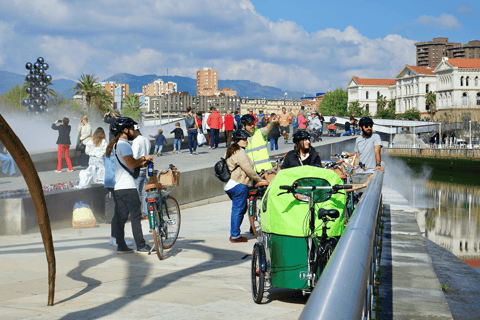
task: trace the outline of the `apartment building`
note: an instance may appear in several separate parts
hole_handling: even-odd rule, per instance
[[[207,96],[189,95],[188,92],[180,92],[182,93],[177,93],[159,96],[153,96],[147,97],[145,102],[146,112],[161,114],[183,115],[186,111],[187,107],[191,106],[195,113],[201,111],[202,113],[209,112],[210,108],[214,107],[221,113],[226,113],[227,109],[233,112],[240,109],[240,97],[218,96]]]
[[[125,99],[126,95],[130,94],[129,93],[129,84],[119,84],[114,81],[108,81],[104,82],[99,82],[99,85],[105,88],[107,92],[109,92],[115,100],[115,89],[118,88],[122,88],[122,99]],[[115,103],[114,101],[114,103],[109,106],[113,108]]]
[[[197,83],[196,81],[197,86],[196,90],[197,96],[213,96],[218,90],[218,71],[214,70],[210,68],[203,68],[197,71]]]
[[[441,62],[443,57],[459,59],[480,59],[480,40],[472,40],[467,44],[449,42],[448,38],[438,37],[431,41],[415,43],[416,49],[416,65],[434,68]]]
[[[165,82],[161,79],[157,79],[152,83],[150,83],[144,86],[142,86],[142,91],[143,95],[148,96],[156,96],[160,95],[176,93],[177,91],[177,83],[173,82]]]
[[[294,113],[297,114],[303,103],[299,100],[293,99],[278,99],[242,98],[240,106],[240,114],[245,114],[249,113],[249,110],[253,110],[254,113],[257,114],[261,111],[266,114],[276,113],[279,114],[284,106],[289,112],[290,110]]]

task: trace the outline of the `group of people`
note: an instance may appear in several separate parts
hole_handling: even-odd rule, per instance
[[[243,128],[233,132],[233,143],[228,147],[224,157],[231,175],[229,181],[225,182],[224,190],[232,201],[231,215],[230,242],[235,243],[248,242],[247,238],[241,235],[240,227],[248,207],[248,200],[249,196],[248,187],[254,183],[259,183],[265,180],[257,173],[272,169],[267,147],[267,138],[274,127],[278,126],[283,116],[271,115],[268,124],[264,127],[258,127],[254,115],[250,113],[241,117],[241,124]],[[371,175],[378,170],[385,172],[381,165],[381,141],[379,135],[372,132],[373,120],[369,117],[362,117],[358,124],[362,134],[356,139],[354,152],[356,156],[354,166],[362,165],[352,177],[354,183],[361,184],[366,183]],[[285,157],[280,169],[285,169],[308,165],[322,167],[320,155],[311,144],[312,135],[305,128],[296,131],[293,135],[292,139],[294,147]]]

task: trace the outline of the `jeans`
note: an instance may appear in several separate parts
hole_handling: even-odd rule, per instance
[[[161,156],[163,148],[163,144],[161,145],[155,145],[154,154],[159,153]]]
[[[174,139],[173,147],[174,151],[176,149],[178,151],[180,151],[181,147],[181,139]]]
[[[61,171],[62,167],[62,160],[63,154],[65,154],[65,158],[68,170],[73,170],[73,169],[70,157],[69,158],[69,153],[70,145],[58,145],[58,158],[57,171]]]
[[[114,232],[118,248],[125,250],[127,246],[124,239],[125,233],[124,228],[129,215],[131,219],[132,232],[134,237],[137,248],[137,250],[145,247],[145,242],[143,235],[141,224],[142,215],[140,208],[141,204],[137,189],[124,189],[122,190],[116,190],[114,194],[115,208],[114,218],[112,220],[112,224],[114,224]]]
[[[197,136],[198,132],[197,129],[189,129],[188,132],[188,141],[189,149],[190,153],[196,152],[197,144]]]
[[[144,188],[147,183],[147,170],[140,170],[140,174],[139,175],[135,181],[138,192],[141,200],[142,208],[142,214],[145,218],[148,214],[147,209],[147,205],[146,201],[147,193],[144,189]]]
[[[5,174],[11,175],[15,174],[16,170],[15,169],[15,162],[13,158],[10,154],[6,153],[7,154],[1,153],[0,154],[0,162],[2,162],[2,172]]]
[[[343,136],[344,136],[353,134],[353,130],[349,130],[345,131],[345,132],[340,135]]]
[[[210,129],[211,133],[211,145],[212,149],[213,147],[218,148],[219,138],[219,129],[214,129],[212,128]]]
[[[226,191],[227,194],[232,201],[231,218],[231,226],[230,235],[231,239],[236,239],[240,237],[240,227],[242,223],[243,219],[248,207],[247,202],[249,195],[248,186],[242,184],[238,184],[233,188]]]
[[[270,139],[270,148],[272,152],[274,147],[275,147],[275,150],[278,150],[278,138],[279,137]]]

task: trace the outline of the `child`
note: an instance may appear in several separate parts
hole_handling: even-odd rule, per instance
[[[163,144],[167,145],[166,139],[164,135],[163,136],[163,131],[164,130],[161,129],[157,130],[157,135],[154,136],[150,135],[150,137],[155,138],[155,145],[154,154],[158,156],[162,156]]]
[[[173,147],[174,145],[174,149],[173,153],[180,153],[181,146],[181,142],[185,141],[184,140],[184,133],[182,129],[180,128],[180,124],[178,121],[175,125],[176,128],[172,131],[171,130],[171,134],[174,134],[174,142]]]
[[[277,149],[278,151],[278,139],[280,136],[280,128],[278,123],[274,123],[273,127],[269,132],[267,138],[270,142],[270,148],[272,152],[273,150],[274,146],[276,151]],[[274,121],[276,118],[277,117],[275,113],[272,113],[270,117],[270,122]]]

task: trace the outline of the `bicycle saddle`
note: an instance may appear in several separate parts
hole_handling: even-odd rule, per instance
[[[318,212],[318,219],[320,219],[324,217],[325,216],[332,218],[338,218],[339,216],[340,215],[338,210],[334,209],[327,210],[325,209],[320,209]]]
[[[162,185],[158,183],[156,184],[149,184],[145,185],[144,190],[148,192],[149,190],[159,188],[157,189],[162,189]]]
[[[261,186],[268,186],[269,184],[269,182],[267,181],[262,181],[258,182],[256,185],[255,183],[255,188],[257,188]]]

